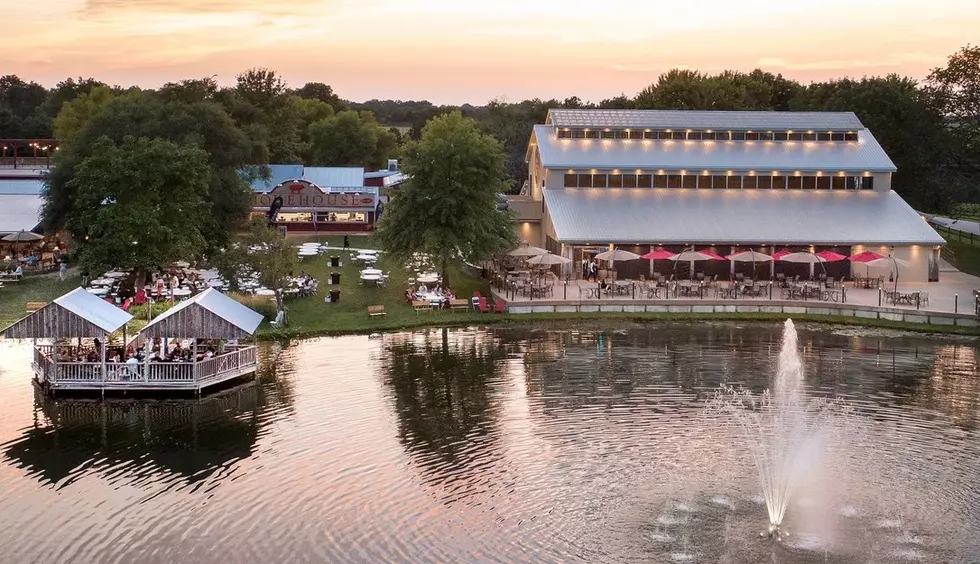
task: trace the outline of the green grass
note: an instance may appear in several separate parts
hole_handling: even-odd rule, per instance
[[[980,237],[974,236],[972,243],[968,236],[964,236],[961,241],[959,233],[937,226],[933,226],[940,235],[947,240],[947,248],[953,253],[955,260],[953,265],[959,270],[971,275],[980,276]]]
[[[378,268],[390,273],[386,287],[378,287],[370,283],[361,284],[359,278],[361,263],[351,260],[348,253],[337,251],[301,260],[297,274],[303,271],[319,280],[319,295],[285,300],[289,316],[289,326],[283,330],[272,329],[266,321],[260,328],[261,333],[272,338],[400,329],[420,326],[479,322],[488,316],[474,312],[435,311],[416,313],[403,297],[408,285],[407,278],[415,274],[389,263],[381,253]],[[451,285],[458,297],[468,299],[476,289],[489,296],[489,282],[462,272],[450,272]],[[297,244],[307,241],[325,242],[334,247],[342,247],[343,236],[321,235],[290,237],[290,242]],[[377,248],[372,236],[351,235],[350,240],[352,248]],[[370,305],[385,305],[386,316],[371,318],[366,312]],[[340,301],[335,303],[325,303],[324,299],[332,289],[340,289]],[[340,287],[327,284],[330,273],[336,271],[342,275]],[[329,256],[334,254],[341,256],[342,268],[334,269],[329,266]]]
[[[79,286],[80,278],[76,276],[68,278],[63,282],[56,276],[52,277],[42,276],[25,276],[20,282],[5,282],[0,291],[0,327],[4,327],[26,316],[26,303],[31,302],[49,302]]]

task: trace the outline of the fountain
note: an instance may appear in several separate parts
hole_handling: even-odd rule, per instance
[[[718,410],[736,423],[756,466],[769,520],[769,528],[761,534],[778,540],[785,536],[785,532],[780,529],[793,496],[805,488],[811,494],[819,494],[819,488],[813,487],[817,480],[825,458],[830,452],[828,442],[834,431],[839,430],[844,407],[841,402],[807,397],[803,385],[803,366],[798,349],[797,332],[791,319],[785,322],[774,385],[759,396],[753,395],[750,391],[725,388],[712,400],[711,407]]]

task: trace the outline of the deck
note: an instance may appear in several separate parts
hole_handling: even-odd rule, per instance
[[[53,362],[51,355],[51,345],[35,345],[32,366],[37,382],[52,390],[62,390],[97,391],[101,390],[186,391],[199,391],[255,372],[258,365],[256,346],[227,347],[226,352],[196,363],[186,362],[144,362],[138,363],[104,362]]]

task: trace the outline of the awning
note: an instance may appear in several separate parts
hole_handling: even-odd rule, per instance
[[[2,330],[1,337],[19,339],[48,338],[88,338],[101,337],[120,328],[132,319],[132,315],[98,297],[82,288],[77,288]]]
[[[19,194],[0,194],[0,234],[7,234],[23,230],[28,231],[34,230],[40,224],[39,215],[44,200],[40,195]]]
[[[214,289],[210,288],[193,297],[178,304],[157,317],[139,332],[145,337],[179,337],[229,340],[244,338],[253,334],[263,319],[262,315]]]
[[[559,242],[578,244],[618,243],[623,244],[739,244],[824,245],[829,246],[863,244],[896,245],[941,245],[946,242],[896,192],[849,191],[637,189],[568,189],[544,191],[545,206]]]

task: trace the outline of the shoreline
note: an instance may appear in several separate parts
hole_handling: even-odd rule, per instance
[[[780,323],[789,318],[797,322],[901,331],[910,333],[980,337],[980,327],[916,323],[859,317],[810,314],[717,312],[713,313],[593,313],[587,312],[565,313],[535,313],[515,314],[469,313],[422,314],[414,321],[389,323],[366,317],[362,320],[347,327],[291,327],[281,330],[270,329],[266,326],[258,331],[255,337],[256,341],[275,341],[383,333],[445,327],[523,325],[531,323],[583,321],[644,324],[661,323],[690,323],[724,321],[769,323],[774,322]]]

